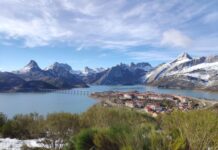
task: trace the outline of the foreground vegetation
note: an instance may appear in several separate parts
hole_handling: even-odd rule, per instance
[[[218,112],[213,109],[203,110],[198,110],[186,112],[176,111],[170,114],[166,114],[154,119],[148,115],[127,109],[115,108],[109,108],[98,106],[94,106],[86,112],[80,115],[65,113],[56,113],[50,114],[45,117],[39,116],[38,114],[18,115],[11,119],[7,119],[5,115],[1,114],[0,117],[0,132],[2,137],[6,137],[24,139],[29,139],[44,138],[43,142],[48,149],[81,150],[184,150],[188,149],[193,150],[204,150],[209,148],[213,150],[218,149]],[[29,149],[25,145],[22,149]]]

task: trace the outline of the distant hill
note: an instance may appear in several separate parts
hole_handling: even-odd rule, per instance
[[[12,73],[4,72],[0,72],[0,92],[5,91],[10,91],[16,88],[17,87],[22,86],[25,82],[26,81],[16,75]]]
[[[43,89],[57,89],[57,87],[52,86],[52,85],[42,81],[26,81],[16,75],[12,73],[4,72],[0,72],[0,92],[5,92],[7,91],[16,92],[20,91],[18,92],[36,91],[39,91]]]

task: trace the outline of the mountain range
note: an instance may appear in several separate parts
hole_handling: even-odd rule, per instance
[[[210,90],[217,91],[218,89],[218,56],[213,56],[196,58],[192,58],[189,54],[185,53],[184,53],[174,60],[170,62],[165,63],[158,66],[148,73],[145,78],[146,84],[166,88],[191,89],[197,89]]]
[[[68,89],[80,87],[88,87],[89,84],[108,85],[124,85],[129,84],[127,85],[137,84],[141,83],[140,78],[144,76],[148,71],[152,69],[151,65],[147,63],[140,63],[136,64],[132,63],[131,65],[122,64],[106,69],[102,68],[98,68],[94,69],[87,67],[85,67],[84,71],[75,71],[67,64],[60,63],[56,62],[50,66],[45,68],[46,69],[41,69],[35,61],[31,60],[28,64],[21,69],[16,71],[10,72],[0,72],[0,92],[9,91],[39,91],[43,89]]]
[[[193,89],[213,90],[214,91],[218,90],[218,56],[211,56],[207,57],[193,58],[187,53],[183,53],[176,58],[172,61],[162,64],[154,68],[148,63],[144,62],[140,63],[123,64],[119,64],[106,69],[104,68],[98,68],[94,69],[87,67],[84,68],[84,71],[77,71],[72,69],[72,67],[67,64],[60,63],[56,62],[50,66],[42,70],[33,59],[25,66],[21,69],[17,71],[9,72],[0,72],[0,91],[39,91],[42,89],[69,89],[79,87],[88,87],[88,85],[125,85],[144,84],[166,88]]]
[[[128,85],[141,84],[143,83],[143,79],[145,74],[152,69],[152,66],[150,64],[146,63],[139,63],[137,64],[131,63],[131,65],[121,64],[117,65],[106,70],[95,82],[93,82],[94,84],[103,85]]]

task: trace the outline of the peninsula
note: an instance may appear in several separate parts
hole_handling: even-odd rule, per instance
[[[150,114],[155,118],[158,114],[169,113],[175,110],[187,111],[195,109],[201,109],[208,108],[216,104],[218,102],[195,98],[177,95],[169,94],[162,94],[151,92],[145,92],[141,93],[137,91],[125,92],[120,92],[109,91],[105,92],[96,92],[91,94],[91,97],[96,99],[101,100],[101,104],[104,106],[111,107],[111,106],[120,107],[128,107],[139,111],[143,111]]]

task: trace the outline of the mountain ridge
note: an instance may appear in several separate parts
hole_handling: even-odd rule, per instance
[[[71,66],[67,64],[56,62],[48,67],[41,69],[38,65],[36,61],[32,60],[20,70],[8,73],[0,72],[5,79],[6,79],[7,74],[9,78],[8,81],[14,80],[23,84],[19,85],[21,86],[13,85],[16,87],[23,87],[20,85],[24,84],[36,88],[36,86],[57,88],[58,89],[69,89],[79,87],[89,87],[86,85],[125,85],[144,84],[156,86],[164,88],[196,89],[211,90],[215,91],[218,90],[218,55],[211,56],[205,57],[193,58],[187,53],[182,53],[177,57],[173,60],[162,64],[154,68],[150,64],[146,62],[125,64],[121,63],[106,69],[104,68],[98,68],[94,69],[87,67],[85,67],[84,71],[77,71],[73,70]],[[6,84],[0,79],[1,83],[0,84],[5,85],[13,84],[13,83],[5,81]]]
[[[146,84],[166,88],[172,88],[189,89],[193,89],[214,90],[218,90],[217,86],[218,84],[218,56],[210,56],[206,57],[192,58],[190,55],[186,54],[170,62],[165,63],[157,67],[152,71],[147,74],[145,78]]]
[[[153,67],[148,63],[140,63],[122,64],[122,63],[107,69],[102,68],[98,68],[94,69],[86,67],[84,71],[77,71],[73,70],[71,66],[67,64],[56,62],[49,66],[43,69],[40,68],[36,61],[30,59],[29,63],[19,70],[11,72],[8,81],[13,79],[22,82],[21,84],[17,85],[10,83],[5,82],[10,88],[2,90],[5,91],[22,91],[22,88],[31,91],[29,88],[32,88],[32,91],[37,91],[42,88],[63,89],[68,89],[80,87],[88,87],[87,83],[88,84],[109,85],[115,85],[120,84],[127,85],[138,84],[142,84],[142,82],[138,80],[147,73]],[[121,72],[120,76],[118,76],[117,72]]]

